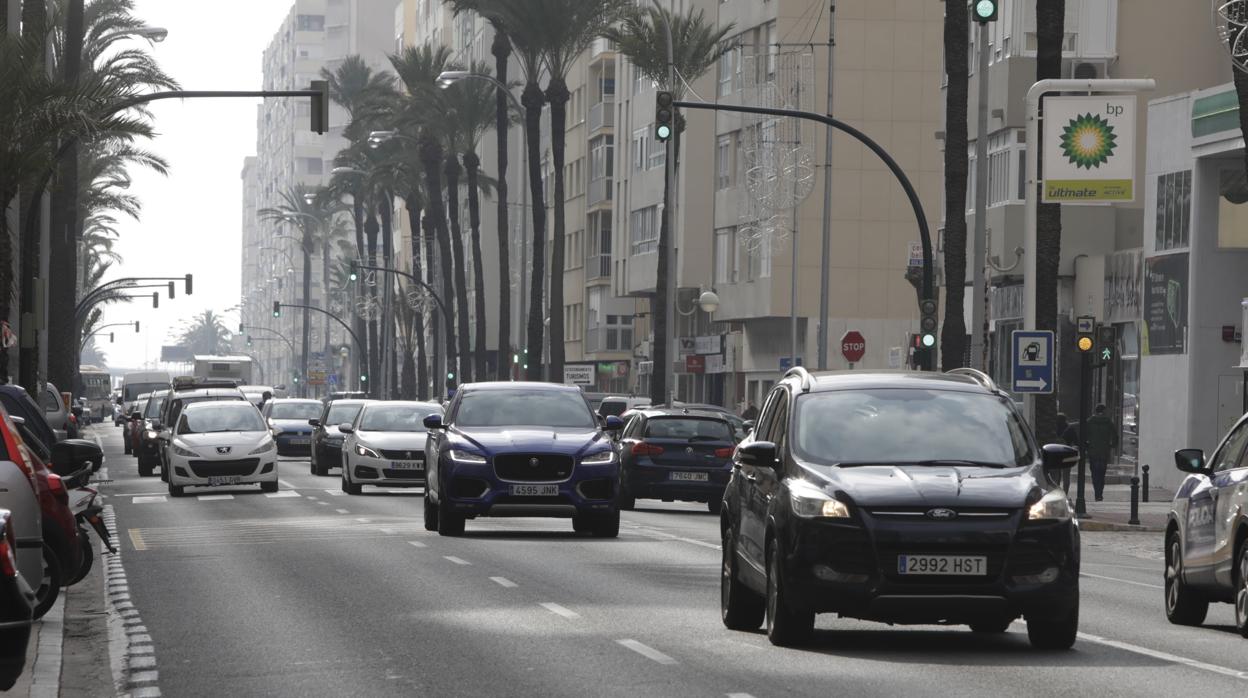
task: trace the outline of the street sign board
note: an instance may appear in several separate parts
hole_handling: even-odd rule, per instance
[[[1077,333],[1082,334],[1090,334],[1095,331],[1096,323],[1095,317],[1091,316],[1079,316],[1076,321],[1077,328],[1076,329]]]
[[[567,384],[583,386],[592,386],[596,384],[595,377],[595,365],[564,365],[564,378],[563,382]]]
[[[917,241],[909,242],[908,259],[908,267],[923,267],[923,252],[922,243]]]
[[[326,381],[329,386],[338,386],[338,373],[329,373],[326,378]]]
[[[865,338],[857,330],[850,330],[845,333],[841,340],[841,351],[845,359],[851,363],[856,363],[860,361],[865,354],[866,347]]]
[[[691,354],[697,353],[696,348],[696,338],[692,337],[678,337],[678,356],[685,356]]]
[[[1089,96],[1049,97],[1044,100],[1043,149],[1043,201],[1047,203],[1084,204],[1135,201],[1136,99],[1134,95],[1102,95]]]
[[[685,357],[685,372],[692,374],[702,374],[706,373],[706,361],[707,357],[703,355],[696,355],[690,355]]]
[[[1013,391],[1017,393],[1054,393],[1054,335],[1052,331],[1033,331],[1015,330],[1012,335],[1012,348],[1011,355]]]
[[[781,372],[785,372],[791,369],[794,365],[791,357],[785,356],[779,358],[779,369]],[[798,366],[802,366],[802,357],[798,356],[796,364]]]

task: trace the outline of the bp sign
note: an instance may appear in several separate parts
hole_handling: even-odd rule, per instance
[[[1085,203],[1130,202],[1135,199],[1136,96],[1099,95],[1083,97],[1049,97],[1043,101],[1043,201],[1047,203],[1080,204]]]

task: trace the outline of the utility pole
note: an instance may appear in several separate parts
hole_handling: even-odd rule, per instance
[[[972,251],[973,292],[972,303],[970,362],[972,368],[984,370],[987,319],[985,310],[986,290],[985,258],[987,238],[986,218],[988,183],[988,144],[989,52],[987,46],[989,39],[989,22],[978,22],[978,85],[975,200],[975,221]]]
[[[822,370],[828,369],[828,333],[830,278],[831,238],[833,147],[833,132],[829,129],[826,135],[824,183],[824,196],[822,218],[822,240],[819,311],[816,368]],[[834,57],[835,41],[835,22],[836,0],[829,0],[829,26],[827,52],[827,116],[833,116]]]

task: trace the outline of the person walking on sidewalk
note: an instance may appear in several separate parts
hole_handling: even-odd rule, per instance
[[[1095,500],[1102,501],[1109,458],[1118,444],[1118,436],[1116,427],[1113,422],[1106,414],[1106,406],[1098,403],[1092,417],[1087,420],[1084,438],[1086,456],[1090,464]]]
[[[1078,447],[1078,442],[1077,429],[1069,423],[1067,414],[1059,412],[1056,416],[1056,432],[1061,442],[1066,445],[1074,447]]]

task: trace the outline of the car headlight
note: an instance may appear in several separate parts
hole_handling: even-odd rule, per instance
[[[850,518],[850,513],[848,507],[845,503],[835,499],[817,487],[803,482],[795,482],[790,485],[789,490],[790,498],[794,512],[797,516],[805,518]]]
[[[488,460],[482,455],[459,449],[453,449],[448,452],[452,460],[459,463],[472,464],[484,464]]]
[[[1071,519],[1072,513],[1067,494],[1059,488],[1049,492],[1029,508],[1027,520],[1034,521],[1044,520],[1049,521],[1063,521]]]
[[[605,465],[615,462],[615,452],[612,450],[605,450],[582,457],[580,461],[581,465]]]
[[[192,450],[186,448],[175,442],[170,446],[175,454],[183,457],[194,458],[198,458],[198,454]]]
[[[265,453],[275,448],[275,442],[271,437],[266,436],[255,449],[247,455],[256,455]]]
[[[380,455],[374,450],[359,444],[357,444],[354,449],[357,455],[364,457],[368,457],[378,459],[380,459]]]

